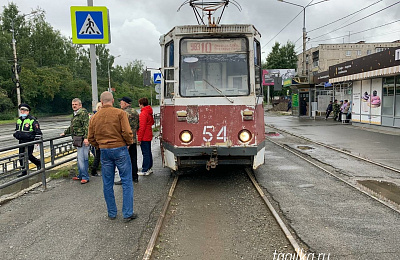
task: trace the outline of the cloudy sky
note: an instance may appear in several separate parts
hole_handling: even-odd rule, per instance
[[[160,57],[159,36],[168,32],[175,25],[197,24],[192,8],[188,5],[183,6],[179,12],[176,11],[185,0],[93,0],[95,6],[106,6],[109,10],[111,29],[111,43],[107,46],[113,56],[122,55],[116,59],[115,63],[123,65],[136,59],[142,60],[149,67],[160,67]],[[306,8],[306,29],[308,38],[307,49],[322,44],[364,41],[369,42],[391,42],[400,39],[400,1],[394,0],[331,0],[327,1],[315,0],[286,0],[304,7],[310,3],[318,3]],[[285,45],[287,41],[295,42],[297,53],[302,52],[302,39],[303,15],[301,7],[281,2],[277,0],[234,0],[241,5],[241,12],[232,3],[228,6],[222,18],[222,23],[253,24],[261,32],[264,57],[268,54],[276,41]],[[63,35],[71,37],[70,6],[87,6],[87,0],[4,0],[1,5],[1,11],[8,2],[15,2],[23,15],[39,7],[45,11],[46,20],[55,29],[60,31]]]

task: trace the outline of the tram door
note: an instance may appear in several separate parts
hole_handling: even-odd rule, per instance
[[[299,114],[300,116],[305,115],[310,115],[309,106],[309,92],[300,92],[299,95]]]

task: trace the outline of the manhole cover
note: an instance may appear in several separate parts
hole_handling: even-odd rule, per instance
[[[400,187],[392,183],[384,181],[370,180],[361,180],[357,182],[362,185],[383,197],[400,205]]]
[[[298,149],[305,150],[311,150],[315,148],[308,146],[307,146],[297,146]]]

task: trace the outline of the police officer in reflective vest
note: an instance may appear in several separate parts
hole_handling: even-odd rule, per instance
[[[18,139],[20,144],[33,141],[42,138],[42,133],[38,122],[34,116],[28,114],[31,109],[29,105],[23,103],[18,106],[19,110],[19,117],[17,121],[15,132],[13,135],[16,139]],[[41,168],[40,160],[33,156],[34,145],[28,145],[28,157],[31,162],[35,164],[38,170]],[[25,149],[24,147],[19,148],[20,160],[20,165],[22,166],[24,160],[21,158],[24,153]],[[27,175],[27,171],[25,170],[16,177],[21,177]],[[28,168],[28,166],[25,167]]]

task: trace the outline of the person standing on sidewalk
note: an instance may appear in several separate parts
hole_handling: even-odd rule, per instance
[[[153,161],[151,149],[151,143],[153,135],[152,130],[152,126],[154,123],[153,112],[152,108],[148,104],[148,99],[144,97],[144,98],[139,99],[139,105],[141,109],[141,112],[139,116],[138,144],[139,142],[141,147],[143,158],[142,170],[137,174],[142,176],[145,175],[150,175],[152,172]]]
[[[108,213],[109,219],[114,220],[117,215],[117,208],[114,193],[114,184],[115,166],[118,169],[122,184],[123,194],[123,203],[122,210],[124,221],[127,222],[137,218],[137,214],[133,213],[133,194],[132,171],[132,166],[128,150],[128,147],[133,144],[133,134],[128,119],[125,112],[119,109],[113,107],[114,100],[112,93],[106,91],[101,94],[100,99],[102,103],[102,109],[96,113],[96,116],[90,121],[88,138],[91,145],[100,148],[101,152],[101,158],[103,187],[103,191]]]
[[[334,100],[333,109],[333,115],[334,113],[333,120],[335,121],[337,120],[339,115],[340,109],[340,105],[338,104],[336,99]]]
[[[132,167],[132,178],[133,182],[138,183],[138,176],[137,155],[137,131],[139,128],[139,115],[136,110],[131,107],[132,100],[128,97],[124,97],[120,99],[120,105],[121,109],[125,111],[128,117],[129,122],[133,135],[133,144],[129,146],[129,153],[131,161]],[[116,185],[120,185],[123,183],[120,181],[115,182]]]
[[[23,103],[18,106],[19,110],[19,117],[17,121],[15,131],[13,135],[18,141],[19,139],[19,144],[30,142],[36,140],[42,139],[42,133],[38,122],[36,118],[29,114],[31,109],[29,105]],[[33,156],[34,145],[28,145],[28,158],[31,162],[35,164],[38,170],[42,169],[41,168],[41,164],[40,160]],[[17,177],[21,177],[27,175],[27,171],[25,169],[23,172],[17,175]],[[24,153],[25,147],[21,147],[19,150],[20,158]],[[24,164],[24,160],[21,158],[19,161],[21,166],[25,165]],[[26,169],[29,167],[26,165]]]
[[[92,146],[91,149],[91,151],[94,156],[94,158],[91,171],[91,175],[94,176],[98,176],[97,170],[99,166],[100,162],[100,149],[96,148]],[[102,106],[101,102],[98,102],[96,106],[96,110],[90,119],[92,119],[101,108]]]
[[[326,111],[326,115],[325,120],[327,120],[329,116],[333,109],[333,105],[331,100],[330,103],[329,103],[327,108]]]
[[[89,143],[87,138],[88,134],[89,115],[86,109],[82,107],[82,101],[78,98],[74,98],[72,101],[73,117],[72,117],[70,126],[60,136],[68,135],[72,135],[73,139],[75,139],[74,144],[77,149],[78,175],[72,178],[74,180],[80,180],[81,184],[85,184],[89,182],[89,176],[88,172],[89,168],[88,162],[89,152]]]

